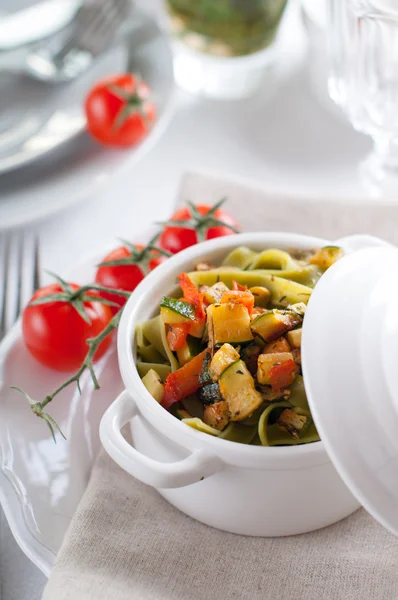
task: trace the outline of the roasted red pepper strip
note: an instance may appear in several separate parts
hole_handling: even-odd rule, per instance
[[[165,386],[165,390],[163,402],[162,404],[164,408],[168,409],[175,403],[196,392],[200,386],[199,377],[202,367],[203,361],[208,349],[207,349],[195,357],[185,365],[176,371],[167,375]]]
[[[179,283],[184,295],[185,300],[193,305],[195,309],[196,322],[203,324],[206,319],[206,314],[204,309],[203,300],[203,294],[199,292],[194,284],[190,279],[187,273],[183,273],[178,276]]]
[[[241,304],[247,308],[250,316],[251,315],[254,307],[254,297],[252,293],[248,291],[235,290],[231,290],[224,293],[221,299],[221,303],[237,303]]]
[[[269,375],[271,385],[273,391],[277,391],[285,388],[292,384],[295,378],[298,368],[294,360],[289,360],[277,365],[273,366],[270,370]]]
[[[168,326],[167,336],[167,340],[170,350],[175,351],[179,350],[185,345],[186,339],[191,327],[191,323],[176,323]]]
[[[248,289],[246,285],[243,285],[239,283],[234,280],[232,282],[232,290],[237,291],[247,291]]]

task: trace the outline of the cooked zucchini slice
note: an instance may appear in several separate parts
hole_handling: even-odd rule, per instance
[[[299,316],[304,317],[307,307],[305,303],[301,302],[294,304],[288,306],[288,310],[293,312]]]
[[[321,248],[309,259],[309,263],[316,265],[325,270],[327,269],[338,260],[344,256],[344,252],[342,248],[335,246],[328,246]]]
[[[291,348],[288,342],[285,337],[281,336],[275,340],[266,344],[262,352],[264,354],[278,353],[285,352],[290,352]]]
[[[180,323],[194,321],[195,319],[195,312],[194,308],[190,303],[170,297],[163,297],[160,304],[160,312],[164,323],[167,324]]]
[[[231,288],[233,281],[249,287],[259,286],[267,288],[271,293],[272,304],[278,305],[286,307],[289,305],[301,302],[307,303],[311,295],[312,291],[310,287],[294,281],[280,277],[265,270],[244,271],[228,267],[222,267],[203,272],[191,272],[187,274],[196,286],[204,284],[209,286],[221,281]]]
[[[161,381],[159,374],[153,369],[150,369],[142,379],[142,381],[149,392],[153,396],[155,400],[161,404],[163,402],[164,394],[164,385]]]
[[[312,419],[308,416],[301,415],[293,410],[286,408],[279,416],[276,422],[279,428],[283,431],[285,431],[291,435],[294,439],[298,439],[301,434],[312,424]]]
[[[258,362],[257,379],[260,384],[267,385],[271,385],[270,376],[270,371],[275,365],[279,365],[285,362],[293,360],[293,355],[289,352],[283,352],[279,353],[260,354],[258,358]]]
[[[288,310],[284,311],[281,311],[274,309],[256,317],[251,323],[251,328],[253,333],[261,338],[266,342],[272,341],[283,335],[288,331],[293,329],[302,323],[302,318],[297,313]]]
[[[228,407],[228,403],[224,400],[222,400],[210,405],[205,407],[204,411],[204,415],[203,419],[206,424],[220,431],[224,429],[228,423],[230,418],[230,412]]]
[[[254,305],[259,307],[266,308],[270,302],[271,296],[271,292],[266,288],[262,286],[254,286],[248,290],[253,294],[254,298]]]
[[[290,331],[286,334],[286,337],[291,347],[297,349],[301,348],[302,330],[302,328],[301,328]]]
[[[203,295],[204,299],[206,300],[208,304],[219,303],[221,302],[221,299],[225,292],[230,291],[228,287],[222,282],[218,282],[211,286],[201,286],[200,291]]]
[[[211,347],[224,343],[237,344],[251,341],[253,337],[250,326],[250,317],[247,308],[241,304],[229,303],[224,304],[212,304],[207,308],[208,324],[209,342]]]
[[[188,334],[186,342],[182,348],[177,351],[177,356],[180,366],[183,366],[198,354],[202,351],[202,345],[199,339],[198,339],[189,335]]]
[[[227,343],[222,345],[220,349],[215,353],[211,361],[210,366],[210,373],[213,381],[217,381],[224,370],[231,364],[236,361],[240,358],[239,354],[235,348]]]
[[[230,421],[241,421],[249,416],[262,404],[263,400],[262,396],[255,388],[254,380],[243,361],[238,360],[227,368],[222,374],[219,380],[220,389],[222,396],[226,401],[231,414]]]

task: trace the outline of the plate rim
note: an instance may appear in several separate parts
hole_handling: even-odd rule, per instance
[[[56,558],[53,552],[38,540],[28,526],[25,520],[20,499],[11,482],[0,465],[0,504],[12,534],[20,548],[24,553],[43,573],[48,579]],[[3,366],[13,345],[21,335],[22,330],[20,317],[6,335],[0,344],[0,367],[4,367]]]
[[[56,560],[56,555],[41,541],[36,537],[26,521],[21,500],[11,481],[3,469],[0,460],[0,505],[3,511],[13,537],[23,552],[39,569],[48,579]],[[1,375],[4,364],[15,342],[21,338],[22,332],[21,318],[19,318],[0,342],[0,386],[2,386]],[[92,271],[101,259],[111,248],[110,244],[106,244],[103,251],[89,254],[66,274],[66,278],[80,280],[82,271]],[[135,239],[136,243],[144,243],[152,237],[157,225],[150,225],[140,232],[136,232]],[[91,469],[94,465],[96,457],[93,457]],[[177,195],[174,205],[178,204],[179,200]]]
[[[121,150],[122,158],[112,169],[111,178],[117,173],[142,159],[145,154],[151,150],[163,134],[170,122],[175,109],[177,90],[173,74],[173,57],[167,34],[156,20],[146,11],[137,9],[137,13],[147,19],[148,23],[157,28],[159,34],[158,39],[163,41],[164,47],[167,52],[171,75],[169,93],[165,100],[164,110],[147,137],[134,148]],[[72,195],[65,195],[64,200],[56,204],[49,203],[37,206],[34,216],[28,212],[26,218],[24,212],[20,211],[13,216],[7,218],[6,223],[0,222],[0,231],[5,231],[39,222],[75,205],[91,193],[93,189],[103,182],[100,172],[97,176],[78,188]],[[49,155],[49,151],[33,158],[28,162],[6,171],[0,171],[0,186],[2,177],[29,166],[35,162]],[[72,141],[84,132],[84,126],[81,130],[63,142],[57,149]]]

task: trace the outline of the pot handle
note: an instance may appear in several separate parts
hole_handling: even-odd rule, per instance
[[[391,247],[391,244],[377,237],[365,234],[358,234],[354,235],[346,236],[333,241],[337,246],[341,246],[345,249],[350,252],[354,252],[354,251],[372,247],[381,247],[386,246]]]
[[[140,415],[137,405],[129,393],[125,389],[105,412],[100,423],[100,439],[106,451],[121,468],[144,483],[157,488],[179,488],[195,483],[223,469],[224,464],[218,457],[200,449],[194,451],[187,457],[180,461],[170,463],[157,461],[144,455],[126,441],[121,433],[121,428],[132,419]]]

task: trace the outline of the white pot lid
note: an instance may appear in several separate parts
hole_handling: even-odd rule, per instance
[[[384,244],[380,246],[357,250],[347,255],[330,268],[318,283],[309,302],[303,329],[303,371],[309,403],[317,427],[331,461],[350,490],[367,511],[391,532],[398,536],[398,248]]]

